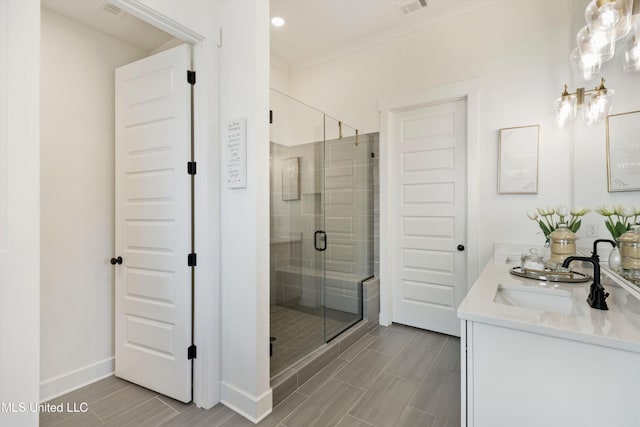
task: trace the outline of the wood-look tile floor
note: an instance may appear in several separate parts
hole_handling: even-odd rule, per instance
[[[342,427],[438,427],[460,426],[460,350],[458,338],[398,325],[379,327],[372,330],[276,407],[270,415],[260,422],[258,426],[287,427],[337,426]],[[193,404],[184,404],[112,376],[51,401],[52,404],[69,403],[72,408],[86,402],[89,410],[84,413],[43,413],[40,417],[40,426],[82,427],[86,426],[187,427],[207,426],[246,427],[254,425],[224,405],[219,404],[208,410],[197,409]]]

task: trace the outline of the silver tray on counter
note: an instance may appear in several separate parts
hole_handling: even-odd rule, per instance
[[[570,283],[581,283],[591,281],[591,276],[589,275],[574,271],[558,271],[549,269],[541,270],[529,269],[525,268],[524,270],[519,266],[510,269],[510,274],[521,277],[544,281]]]

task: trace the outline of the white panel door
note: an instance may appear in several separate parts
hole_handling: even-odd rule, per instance
[[[191,362],[187,356],[192,327],[191,270],[186,261],[191,249],[191,179],[187,172],[187,163],[191,157],[190,86],[187,81],[187,72],[190,68],[190,46],[183,45],[118,68],[116,74],[116,254],[123,258],[122,265],[116,265],[115,364],[117,376],[184,402],[191,401]]]
[[[392,254],[393,300],[392,321],[399,323],[458,336],[460,335],[460,324],[456,316],[456,310],[466,292],[466,254],[464,250],[466,233],[466,100],[458,100],[394,114],[393,133],[391,198],[393,207],[391,214],[393,228],[391,234]]]

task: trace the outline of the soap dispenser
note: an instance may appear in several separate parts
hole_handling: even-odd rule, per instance
[[[567,224],[562,223],[549,235],[550,241],[550,247],[551,251],[550,260],[551,264],[561,265],[567,258],[576,254],[576,244],[577,236],[568,228]]]

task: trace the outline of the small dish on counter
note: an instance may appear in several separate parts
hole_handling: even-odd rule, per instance
[[[564,271],[562,270],[546,269],[542,270],[525,268],[518,266],[510,269],[510,274],[521,277],[543,281],[569,283],[583,283],[591,280],[591,275],[585,274],[575,271],[568,270]]]

